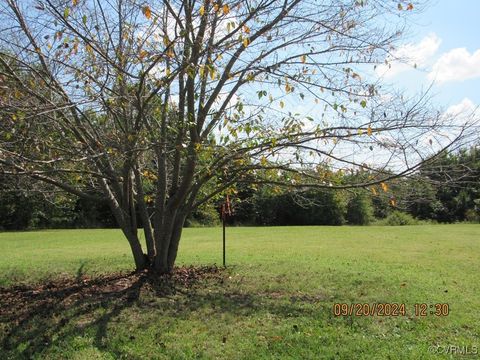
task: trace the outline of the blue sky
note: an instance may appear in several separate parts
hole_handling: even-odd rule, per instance
[[[385,73],[385,80],[396,87],[400,87],[415,93],[428,86],[434,81],[432,92],[435,96],[434,101],[437,105],[446,109],[450,106],[462,104],[463,107],[472,108],[480,104],[480,0],[433,0],[427,6],[423,12],[414,16],[407,31],[404,46],[397,49],[402,56],[413,56],[415,62],[419,62],[418,70],[402,65],[393,65],[391,70]]]

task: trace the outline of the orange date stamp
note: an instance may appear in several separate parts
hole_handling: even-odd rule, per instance
[[[333,308],[333,315],[338,316],[405,316],[409,315],[406,304],[402,303],[334,303]],[[413,315],[415,316],[422,317],[430,315],[435,316],[449,316],[449,307],[448,303],[439,303],[433,304],[419,303],[413,305]]]

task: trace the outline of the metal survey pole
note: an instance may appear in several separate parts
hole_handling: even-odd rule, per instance
[[[223,267],[226,267],[226,229],[225,218],[224,216],[222,220],[223,226]]]
[[[227,194],[226,200],[224,204],[222,204],[221,211],[222,222],[223,232],[223,266],[226,267],[226,218],[231,215],[231,211],[230,204],[229,196]]]

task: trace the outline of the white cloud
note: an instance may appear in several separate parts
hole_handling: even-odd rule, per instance
[[[468,116],[475,112],[475,111],[477,107],[469,98],[464,98],[460,103],[449,106],[445,112],[446,117],[447,116],[452,116],[456,117],[461,116]]]
[[[458,103],[450,106],[444,111],[439,120],[441,124],[437,124],[437,128],[430,131],[425,134],[422,139],[425,146],[431,145],[434,149],[438,150],[452,141],[458,136],[463,133],[465,138],[461,141],[466,144],[466,141],[473,138],[477,138],[478,128],[478,106],[468,98],[465,98]],[[431,140],[434,144],[430,143]]]
[[[471,55],[468,50],[464,48],[455,48],[442,55],[433,66],[432,70],[428,75],[430,80],[435,80],[440,83],[443,83],[449,81],[461,81],[477,77],[480,77],[480,48],[473,53]]]
[[[387,59],[391,65],[381,65],[376,68],[377,74],[389,78],[416,67],[424,67],[428,65],[429,61],[436,52],[441,44],[441,40],[434,32],[424,37],[418,44],[411,43],[403,45],[392,52],[392,56],[388,57]]]

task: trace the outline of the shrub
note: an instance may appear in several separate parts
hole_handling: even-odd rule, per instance
[[[392,226],[417,225],[418,221],[413,217],[410,214],[399,211],[394,211],[384,219],[381,223],[385,225]]]
[[[344,205],[338,194],[331,190],[328,189],[324,190],[312,190],[296,193],[290,192],[279,195],[257,195],[254,201],[253,208],[256,216],[255,223],[263,225],[275,226],[282,225],[342,225],[344,222]]]
[[[213,203],[206,203],[198,208],[186,219],[184,227],[198,227],[215,226],[220,223],[220,217],[219,212]]]
[[[476,223],[480,223],[480,215],[478,212],[473,209],[467,209],[465,213],[465,218],[467,222]]]
[[[358,225],[368,225],[373,219],[373,207],[370,198],[363,193],[359,193],[354,196],[349,202],[347,206],[347,220],[349,224]]]

